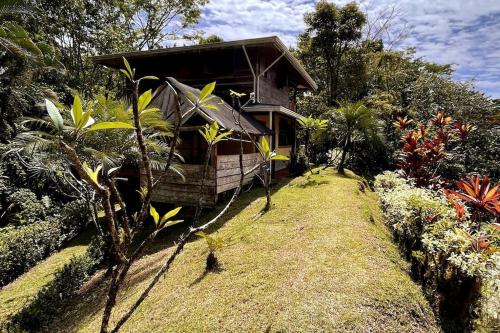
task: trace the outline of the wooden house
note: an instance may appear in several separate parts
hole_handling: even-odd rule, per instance
[[[171,89],[175,89],[182,101],[181,145],[177,148],[186,161],[183,166],[185,181],[178,177],[166,177],[154,197],[154,201],[188,205],[197,203],[202,171],[203,158],[206,146],[197,129],[204,124],[217,121],[221,128],[239,130],[233,118],[235,111],[231,106],[230,90],[246,94],[246,98],[253,97],[253,102],[244,107],[241,123],[245,130],[257,139],[261,136],[268,136],[272,149],[283,155],[289,155],[296,150],[296,122],[300,115],[296,113],[296,97],[299,92],[317,89],[315,83],[277,36],[243,40],[150,50],[98,56],[93,58],[95,63],[114,68],[122,68],[124,56],[136,70],[137,77],[152,75],[159,77],[161,82],[148,81],[149,86],[144,88],[161,89],[153,102],[161,109],[168,120],[175,121],[171,113],[172,93]],[[239,180],[239,143],[229,140],[218,144],[211,156],[210,167],[204,201],[207,206],[215,204],[220,194],[237,187]],[[206,108],[191,108],[190,94],[198,95],[200,88],[212,81],[217,82],[214,94],[226,103],[216,103],[218,110]],[[244,160],[245,168],[249,169],[257,163],[259,156],[251,142],[244,145]],[[272,177],[280,177],[287,174],[287,162],[272,162]],[[170,85],[160,85],[164,81],[169,81]]]

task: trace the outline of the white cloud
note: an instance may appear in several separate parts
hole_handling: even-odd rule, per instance
[[[390,6],[397,6],[403,14],[402,19],[412,28],[412,32],[400,47],[416,46],[417,54],[437,63],[454,63],[457,71],[455,77],[460,80],[474,78],[478,88],[495,97],[500,97],[500,36],[500,0],[457,0],[453,1],[445,0],[361,0],[359,5],[371,15]],[[216,34],[228,40],[277,35],[289,46],[294,45],[298,34],[304,31],[303,14],[313,10],[315,1],[299,0],[239,0],[212,0],[204,9],[200,26],[207,34]],[[335,3],[342,4],[350,1],[342,0]]]

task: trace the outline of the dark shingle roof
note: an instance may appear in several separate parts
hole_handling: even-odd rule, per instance
[[[212,95],[213,98],[210,100],[210,104],[216,106],[217,110],[205,107],[195,107],[194,99],[200,94],[200,90],[181,83],[173,78],[169,77],[164,85],[159,87],[150,105],[159,108],[169,122],[173,124],[177,124],[177,116],[175,112],[175,93],[172,88],[177,92],[180,101],[182,117],[182,124],[184,124],[193,116],[197,114],[203,118],[209,123],[216,121],[220,127],[227,129],[231,129],[238,132],[241,130],[234,118],[238,119],[238,112],[216,95]],[[249,134],[262,135],[273,134],[271,130],[256,120],[248,114],[242,113],[240,120],[241,125]]]

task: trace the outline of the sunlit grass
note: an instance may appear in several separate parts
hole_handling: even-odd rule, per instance
[[[356,177],[338,175],[329,169],[319,175],[307,176],[282,182],[274,189],[272,209],[263,215],[258,214],[265,205],[262,189],[257,189],[243,195],[230,212],[229,217],[212,231],[224,239],[225,246],[216,253],[223,266],[221,272],[204,274],[207,246],[202,238],[189,243],[170,271],[153,290],[151,294],[123,328],[123,332],[258,332],[271,331],[320,332],[431,332],[437,330],[432,313],[419,288],[407,275],[407,265],[401,258],[382,222],[375,195],[371,192],[361,193]],[[101,282],[102,272],[82,290],[81,294],[58,318],[49,332],[97,332],[104,302],[105,284]],[[165,235],[154,246],[152,251],[133,266],[124,291],[120,294],[112,321],[116,320],[132,303],[164,260],[172,250],[172,237]]]

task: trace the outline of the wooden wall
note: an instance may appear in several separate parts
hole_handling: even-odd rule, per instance
[[[153,202],[169,203],[182,206],[195,206],[198,202],[201,183],[201,178],[203,171],[203,165],[194,165],[186,164],[181,166],[185,177],[185,183],[177,174],[170,172],[164,177],[153,195]],[[239,155],[219,155],[217,158],[217,172],[213,166],[209,166],[207,178],[205,181],[204,202],[204,206],[213,206],[217,201],[218,194],[235,188],[238,186],[240,178],[239,159]],[[243,155],[244,171],[248,171],[256,165],[261,158],[258,153],[253,153]],[[245,177],[245,184],[250,182],[259,171],[257,170]],[[141,174],[141,181],[144,185],[145,179],[144,174]],[[160,172],[155,171],[153,176],[157,178]]]
[[[217,158],[217,181],[216,179],[217,194],[237,187],[240,180],[240,174],[239,155],[219,155]],[[257,152],[253,154],[247,154],[243,155],[243,164],[245,172],[249,170],[255,166],[261,158]],[[250,182],[259,170],[257,170],[245,177],[245,183]]]
[[[185,183],[180,176],[170,171],[162,180],[158,186],[153,196],[153,202],[170,203],[178,205],[183,205],[194,206],[198,202],[201,185],[201,178],[203,171],[203,165],[191,165],[187,164],[181,165],[185,178]],[[204,206],[213,206],[216,202],[217,196],[215,184],[215,171],[213,167],[209,165],[207,179],[205,180],[204,201]],[[159,175],[159,171],[154,173],[155,178]],[[142,175],[142,184],[145,180],[144,175]]]

